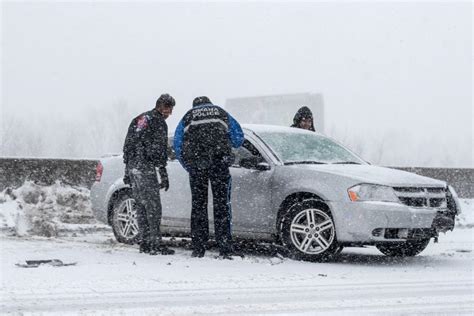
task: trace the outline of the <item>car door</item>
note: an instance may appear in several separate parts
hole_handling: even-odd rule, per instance
[[[173,139],[169,137],[169,142],[168,161],[167,168],[170,186],[168,191],[160,190],[163,212],[162,225],[172,228],[171,232],[186,232],[190,230],[191,202],[191,193],[188,174],[175,157],[173,146]]]
[[[273,169],[263,170],[257,170],[257,168],[243,168],[240,164],[241,159],[251,157],[258,157],[262,163],[267,163],[268,167],[270,165],[254,144],[252,140],[247,137],[242,147],[234,150],[235,158],[235,162],[231,168],[232,182],[232,194],[231,198],[233,231],[237,236],[240,232],[244,233],[255,232],[268,232],[272,230],[271,217],[271,185]]]
[[[233,151],[236,157],[235,162],[230,169],[232,177],[232,191],[231,198],[233,230],[237,236],[239,232],[247,233],[252,232],[268,232],[272,229],[270,221],[271,205],[271,178],[273,170],[260,171],[256,169],[244,168],[239,165],[240,159],[251,156],[259,156],[263,162],[267,162],[250,140],[246,139],[243,146]],[[188,174],[175,157],[171,146],[170,148],[168,166],[167,166],[170,184],[170,189],[166,192],[162,190],[163,220],[163,225],[171,228],[170,232],[190,232],[191,204],[191,193]],[[212,190],[209,185],[208,210],[211,235],[214,231],[213,216]]]

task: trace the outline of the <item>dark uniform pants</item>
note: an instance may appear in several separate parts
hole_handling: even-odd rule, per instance
[[[132,194],[136,202],[137,210],[137,219],[139,231],[139,243],[151,249],[158,249],[160,245],[161,240],[160,225],[162,213],[162,209],[160,197],[160,188],[156,171],[153,167],[153,170],[147,171],[142,171],[135,169],[131,170],[130,177],[132,188]]]
[[[190,169],[190,182],[192,197],[191,228],[192,240],[192,246],[195,251],[204,251],[209,237],[208,204],[208,185],[210,181],[213,195],[214,217],[215,238],[221,253],[230,253],[232,250],[232,244],[231,225],[232,220],[231,207],[231,177],[228,165],[221,162],[216,162],[207,167],[195,167]]]

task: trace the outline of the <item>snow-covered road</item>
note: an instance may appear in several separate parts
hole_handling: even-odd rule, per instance
[[[309,263],[252,252],[243,259],[237,257],[232,261],[216,260],[215,252],[209,251],[203,259],[191,258],[188,250],[177,246],[175,256],[151,256],[138,253],[136,246],[121,245],[112,241],[110,232],[99,232],[86,237],[38,238],[1,237],[1,293],[0,308],[3,313],[43,312],[61,315],[81,313],[119,314],[235,314],[291,313],[306,314],[360,314],[388,312],[398,314],[470,314],[474,311],[473,260],[473,229],[464,228],[442,235],[438,244],[432,244],[418,257],[400,259],[384,257],[374,247],[345,249],[336,261],[327,263]],[[59,267],[43,266],[28,269],[16,267],[15,264],[26,259],[60,259],[66,262],[77,262],[76,266]]]
[[[0,313],[15,314],[31,313],[64,314],[157,314],[163,315],[202,314],[355,314],[380,313],[401,314],[474,314],[473,260],[474,220],[474,200],[462,200],[463,213],[458,217],[455,230],[439,237],[439,244],[430,244],[421,255],[411,258],[386,258],[373,247],[345,249],[335,261],[326,263],[299,262],[276,255],[277,249],[272,247],[245,248],[246,258],[237,257],[232,261],[214,259],[215,252],[209,251],[203,259],[192,258],[181,240],[168,241],[178,252],[173,256],[151,256],[138,253],[137,246],[117,244],[108,226],[97,222],[92,216],[87,190],[56,184],[44,187],[29,182],[12,192],[0,192],[0,278]],[[67,263],[78,262],[73,266],[57,267],[19,268],[16,263],[40,259],[59,259]]]

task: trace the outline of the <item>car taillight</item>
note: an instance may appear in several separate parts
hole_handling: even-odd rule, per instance
[[[103,172],[103,166],[101,162],[99,161],[96,167],[96,174],[95,181],[100,182]]]

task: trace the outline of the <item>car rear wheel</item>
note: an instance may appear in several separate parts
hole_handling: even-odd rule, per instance
[[[112,212],[112,226],[113,232],[118,242],[129,244],[133,244],[137,242],[138,238],[138,231],[137,216],[136,205],[135,201],[131,196],[132,195],[128,192],[121,193],[115,201]]]
[[[289,251],[293,257],[300,260],[317,261],[327,260],[334,256],[342,250],[341,246],[337,242],[335,224],[330,212],[326,205],[320,201],[314,200],[304,200],[293,205],[283,217],[280,226],[280,233],[283,244]]]
[[[430,240],[428,237],[427,239],[417,240],[411,240],[404,242],[398,242],[383,244],[376,245],[377,249],[387,256],[400,257],[408,257],[415,256],[422,252],[428,245]]]

